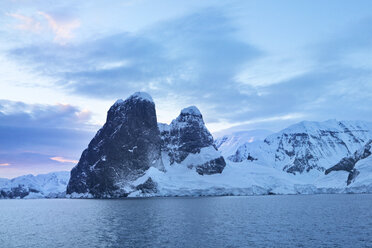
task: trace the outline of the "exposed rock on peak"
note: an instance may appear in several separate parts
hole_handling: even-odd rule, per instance
[[[152,98],[148,93],[142,92],[136,92],[128,97],[125,101],[122,99],[118,99],[113,105],[113,107],[116,106],[120,105],[126,102],[131,100],[138,101],[147,101],[154,104],[154,102]]]
[[[355,179],[359,174],[358,170],[354,168],[357,162],[368,157],[372,154],[372,140],[369,140],[366,144],[365,146],[358,150],[351,156],[346,157],[342,159],[335,165],[325,171],[325,176],[333,171],[339,171],[341,170],[349,172],[349,175],[347,181],[347,185],[350,185]]]
[[[80,194],[90,194],[96,197],[117,197],[126,196],[130,190],[128,187],[130,182],[143,175],[146,170],[151,166],[163,169],[160,146],[161,144],[155,109],[155,105],[150,97],[145,93],[135,93],[124,101],[117,101],[108,111],[106,123],[97,133],[87,148],[83,153],[77,166],[72,169],[71,174],[71,178],[67,188],[67,194],[75,193]]]
[[[208,174],[221,173],[225,165],[225,161],[213,144],[213,137],[206,128],[200,111],[194,106],[182,110],[180,115],[169,125],[157,123],[155,105],[150,95],[143,92],[136,92],[124,100],[117,100],[108,111],[106,123],[98,132],[82,155],[77,166],[72,169],[71,176],[66,193],[72,197],[96,197],[101,198],[124,197],[136,190],[148,192],[156,190],[156,182],[150,179],[141,186],[134,186],[133,182],[146,173],[151,166],[165,172],[162,156],[162,150],[169,156],[170,164],[185,162],[187,167],[194,169],[201,175]]]
[[[196,168],[196,171],[200,174],[210,174],[221,173],[226,164],[223,157],[219,153],[214,145],[213,137],[212,136],[205,126],[202,115],[198,109],[194,106],[192,106],[182,110],[179,116],[174,120],[173,120],[169,126],[165,124],[159,124],[159,128],[161,131],[161,135],[163,143],[162,148],[163,151],[167,152],[171,164],[176,163],[182,163],[189,156],[200,156],[186,166],[190,168]],[[213,156],[208,159],[199,159],[203,156],[202,148],[212,147],[207,153],[209,154],[213,153]]]
[[[144,92],[135,92],[135,93],[128,97],[126,100],[133,99],[141,100],[146,101],[153,103],[154,103],[153,99],[152,98],[148,93]]]
[[[181,112],[180,116],[189,115],[198,116],[202,118],[201,112],[199,110],[196,106],[191,106],[186,108],[185,108],[181,110]]]

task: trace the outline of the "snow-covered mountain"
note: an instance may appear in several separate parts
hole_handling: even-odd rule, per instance
[[[169,125],[157,123],[155,104],[152,99],[147,93],[136,92],[125,100],[119,100],[109,109],[106,123],[98,132],[82,155],[77,166],[72,169],[71,176],[67,189],[68,197],[86,197],[109,198],[124,197],[140,188],[149,190],[156,185],[150,178],[141,185],[133,185],[134,181],[145,174],[149,170],[154,168],[165,173],[167,164],[173,167],[184,167],[201,175],[209,175],[222,172],[226,164],[224,159],[213,144],[213,138],[205,126],[202,115],[198,109],[194,106],[183,109],[178,117]]]
[[[161,133],[161,137],[163,142],[162,151],[168,155],[170,164],[183,164],[190,168],[195,168],[196,172],[201,175],[208,175],[222,172],[226,164],[223,158],[214,144],[213,137],[206,127],[201,113],[195,106],[191,106],[182,110],[180,114],[176,119],[172,121],[170,125],[164,124],[159,124],[159,128]]]
[[[289,173],[298,174],[309,172],[313,170],[322,172],[339,162],[342,158],[350,156],[357,150],[363,147],[372,137],[372,124],[367,122],[355,121],[342,121],[331,120],[323,122],[311,122],[305,121],[291,126],[277,133],[270,135],[263,141],[254,142],[250,143],[248,142],[238,148],[235,154],[227,159],[236,162],[240,162],[247,160],[254,161],[263,165],[267,165]]]
[[[22,198],[26,199],[35,198],[58,198],[65,197],[66,189],[70,177],[70,173],[66,171],[56,172],[34,176],[35,175],[27,175],[18,177],[11,179],[0,178],[0,198]]]
[[[302,122],[269,137],[263,141],[247,143],[239,148],[232,160],[239,156],[238,162],[227,160],[227,164],[222,173],[203,177],[179,167],[171,167],[165,166],[167,173],[162,172],[154,168],[150,168],[145,175],[133,182],[140,185],[151,177],[152,184],[156,186],[156,191],[147,191],[140,188],[128,196],[176,196],[229,195],[285,194],[349,193],[372,193],[372,145],[370,124],[363,122],[346,122],[328,121],[323,123],[309,122]],[[294,173],[287,169],[294,165],[297,160],[303,161],[304,170]],[[288,156],[282,160],[278,159],[279,155]],[[320,144],[325,150],[319,149]]]
[[[246,143],[250,143],[264,140],[266,137],[273,133],[273,132],[270,131],[261,129],[263,130],[258,130],[240,131],[225,133],[225,134],[221,136],[217,136],[214,143],[217,148],[221,151],[222,155],[226,158],[230,156],[235,154],[238,148]]]
[[[138,92],[128,97],[125,101],[119,100],[108,110],[106,122],[89,144],[87,149],[83,151],[78,164],[71,170],[71,177],[67,189],[67,194],[75,194],[98,197],[125,197],[128,193],[131,187],[130,182],[136,179],[152,166],[162,169],[163,165],[161,157],[161,141],[155,109],[155,105],[151,97],[147,94]]]

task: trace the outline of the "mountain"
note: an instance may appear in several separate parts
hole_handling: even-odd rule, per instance
[[[129,182],[136,179],[152,166],[162,168],[161,151],[161,142],[155,109],[155,105],[151,97],[148,94],[139,92],[132,95],[124,101],[119,100],[109,109],[106,122],[90,143],[87,149],[83,152],[78,164],[71,170],[71,177],[67,189],[67,194],[88,194],[95,197],[125,197],[128,193]]]
[[[165,196],[199,196],[285,194],[348,193],[372,193],[372,123],[360,121],[343,121],[331,120],[323,122],[312,122],[306,121],[295,124],[277,133],[269,133],[264,130],[232,132],[214,140],[204,123],[203,116],[197,107],[193,106],[182,109],[178,117],[168,124],[158,123],[154,101],[148,94],[138,91],[124,100],[118,100],[108,110],[106,122],[84,150],[78,163],[71,171],[70,178],[67,172],[61,172],[35,176],[29,175],[12,179],[0,179],[0,198],[41,198],[56,197],[83,198],[107,198]]]
[[[371,123],[359,121],[341,121],[331,120],[324,122],[302,122],[291,126],[262,140],[253,141],[249,139],[237,149],[234,155],[230,156],[222,173],[209,176],[201,176],[181,167],[170,168],[164,173],[154,168],[150,168],[145,175],[137,179],[134,184],[142,185],[150,179],[152,183],[156,185],[156,191],[140,190],[133,192],[128,196],[181,196],[236,195],[289,194],[348,193],[372,193],[372,157],[371,142],[372,128]],[[233,150],[238,142],[244,142],[244,131],[242,137],[226,136],[228,138],[217,139],[214,144],[221,150],[222,154],[227,154]]]
[[[246,143],[250,143],[264,140],[267,136],[274,133],[268,130],[247,130],[249,131],[224,132],[220,131],[217,135],[223,133],[223,135],[216,138],[214,143],[215,145],[224,157],[228,157],[232,155],[234,155],[238,148]]]
[[[213,138],[211,134],[205,126],[202,115],[198,109],[194,106],[192,106],[182,110],[180,114],[176,119],[172,121],[170,125],[164,124],[159,124],[159,128],[161,131],[161,136],[163,143],[162,150],[168,154],[171,164],[177,163],[178,164],[183,163],[190,169],[195,168],[200,175],[208,175],[222,172],[226,164],[224,159],[218,151],[214,144]]]
[[[69,182],[70,173],[66,171],[60,172],[55,172],[47,174],[43,174],[35,176],[33,175],[27,175],[18,177],[11,179],[0,178],[0,198],[22,198],[26,199],[33,198],[58,198],[65,197],[67,183]]]
[[[323,172],[337,163],[343,158],[350,156],[356,151],[364,146],[372,137],[372,123],[357,121],[342,121],[330,120],[323,122],[310,122],[306,121],[291,126],[277,133],[270,135],[263,141],[247,143],[239,147],[234,155],[227,158],[234,162],[241,162],[247,159],[251,161],[276,168],[292,174],[300,174],[314,171]]]
[[[155,104],[152,99],[147,93],[136,92],[125,100],[119,100],[109,109],[106,122],[96,135],[82,154],[78,164],[71,170],[71,177],[67,187],[67,194],[71,197],[84,197],[111,198],[124,197],[137,189],[155,190],[148,187],[157,185],[149,178],[141,185],[133,185],[134,181],[143,175],[151,168],[155,168],[162,172],[166,171],[165,164],[172,166],[185,166],[190,170],[195,171],[201,175],[207,175],[221,173],[226,164],[224,159],[213,145],[213,137],[206,128],[200,111],[194,106],[182,110],[179,116],[169,125],[157,123]]]

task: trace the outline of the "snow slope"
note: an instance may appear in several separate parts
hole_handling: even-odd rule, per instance
[[[342,121],[330,120],[323,122],[311,122],[305,121],[291,126],[277,133],[270,135],[263,141],[246,143],[238,148],[235,155],[228,157],[231,161],[238,162],[244,161],[251,157],[255,158],[260,164],[269,166],[295,174],[300,174],[315,170],[322,172],[337,163],[343,158],[351,155],[357,150],[364,146],[366,142],[372,138],[372,124],[367,122],[355,121]]]
[[[206,176],[199,175],[194,171],[187,169],[186,166],[166,166],[167,173],[154,168],[150,168],[145,175],[135,181],[133,185],[139,185],[144,183],[150,178],[156,183],[157,187],[156,192],[143,192],[139,190],[132,192],[128,197],[168,196],[210,196],[233,195],[239,196],[244,195],[286,194],[308,194],[331,193],[372,193],[372,164],[367,165],[362,164],[367,168],[363,170],[365,177],[356,178],[355,182],[348,186],[346,184],[348,173],[344,171],[340,171],[334,172],[327,176],[317,172],[313,175],[295,175],[280,171],[274,168],[260,165],[256,163],[251,163],[247,161],[239,163],[228,162],[222,174],[218,174]]]
[[[219,150],[221,151],[222,155],[226,158],[230,156],[235,154],[238,148],[246,143],[250,143],[259,141],[263,141],[268,135],[272,134],[272,132],[267,130],[250,130],[248,131],[244,131],[232,132],[224,135],[220,137],[216,138],[214,143],[218,149]]]
[[[28,175],[17,177],[12,179],[8,179],[0,178],[0,198],[49,198],[64,197],[68,181],[70,177],[70,172],[66,171],[56,172],[45,174],[41,174],[36,176],[32,175]]]
[[[170,161],[169,154],[165,151],[161,153],[164,169],[159,169],[152,166],[146,170],[144,174],[126,186],[130,197],[167,196],[206,196],[239,195],[286,194],[354,193],[372,193],[372,155],[368,154],[355,162],[353,169],[359,172],[348,186],[347,182],[350,172],[343,170],[332,170],[326,176],[325,169],[331,168],[347,158],[357,155],[368,147],[372,153],[372,148],[368,146],[372,128],[369,123],[361,122],[339,122],[334,120],[320,123],[312,122],[303,122],[292,126],[268,137],[263,141],[255,141],[239,147],[235,157],[245,158],[238,162],[226,160],[227,164],[221,174],[201,175],[195,170],[189,168],[194,164],[212,160],[221,154],[210,146],[203,147],[197,153],[188,153],[186,157],[179,161]],[[59,172],[36,176],[28,175],[10,180],[6,179],[0,179],[0,197],[14,198],[53,197],[64,196],[70,172]],[[309,158],[302,173],[288,173],[288,165],[300,158]],[[224,149],[230,149],[227,144],[234,146],[241,141],[228,143],[225,139],[225,146],[219,145]],[[161,132],[170,130],[169,125],[159,125]],[[256,157],[258,160],[247,160],[248,155]],[[92,196],[86,195],[76,195],[75,198],[81,197],[86,198]]]
[[[151,178],[151,182],[155,182],[157,189],[151,192],[144,192],[138,189],[128,196],[184,196],[215,195],[243,195],[266,194],[305,194],[328,193],[372,193],[372,155],[356,163],[355,168],[360,172],[349,186],[347,183],[350,171],[333,171],[325,176],[324,170],[333,166],[343,159],[355,153],[364,147],[371,137],[371,123],[329,120],[321,123],[315,122],[301,122],[268,137],[263,141],[246,142],[243,146],[239,147],[235,155],[237,162],[227,160],[227,164],[222,174],[207,176],[198,175],[193,171],[187,170],[187,165],[182,163],[177,166],[170,166],[165,164],[166,173],[151,167],[146,173],[133,184],[141,185]],[[250,136],[243,133],[241,139],[231,136],[216,140],[215,145],[226,155],[236,148],[236,144]],[[304,168],[302,172],[288,173],[291,166],[296,165],[296,162]],[[248,160],[249,156],[254,159]]]

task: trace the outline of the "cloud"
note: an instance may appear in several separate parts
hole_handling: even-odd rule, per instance
[[[0,166],[10,166],[10,163],[0,163]]]
[[[42,27],[39,21],[38,21],[33,18],[19,14],[15,13],[7,13],[6,15],[10,16],[16,19],[20,22],[19,24],[15,25],[16,30],[17,29],[39,33],[42,29]]]
[[[81,110],[74,106],[67,104],[46,105],[36,104],[26,104],[22,102],[18,102],[6,100],[0,100],[0,126],[20,127],[55,128],[80,129],[88,129],[91,127],[88,122],[91,117],[91,112],[88,110]]]
[[[261,127],[278,130],[302,118],[310,120],[323,120],[332,118],[345,119],[363,119],[372,121],[372,112],[367,106],[371,104],[372,85],[370,81],[372,68],[368,58],[372,50],[371,44],[372,38],[369,34],[372,20],[365,20],[349,30],[344,30],[340,36],[306,47],[306,56],[290,57],[270,54],[242,40],[234,21],[222,11],[214,9],[205,10],[156,24],[135,34],[124,32],[62,47],[55,44],[36,44],[11,50],[8,54],[15,60],[31,66],[33,70],[56,79],[55,84],[69,94],[81,95],[102,99],[117,99],[139,90],[147,91],[155,98],[159,115],[170,115],[174,118],[180,108],[196,104],[201,110],[208,126],[232,126],[247,122],[250,127]],[[275,118],[294,115],[295,118]],[[257,120],[268,120],[265,122],[257,122]]]
[[[164,106],[166,101],[180,108],[195,104],[208,111],[217,119],[221,118],[221,112],[239,115],[238,111],[246,95],[240,93],[240,89],[236,85],[235,75],[239,72],[244,64],[261,56],[261,51],[251,45],[239,40],[236,34],[236,29],[228,17],[214,9],[208,9],[204,11],[159,23],[137,34],[121,33],[98,39],[93,39],[79,45],[71,45],[67,47],[57,47],[52,44],[39,46],[35,45],[12,50],[10,54],[12,57],[34,66],[34,70],[56,78],[56,84],[69,92],[80,95],[86,95],[90,97],[111,99],[120,98],[139,90],[148,91],[156,99],[158,104]],[[224,99],[230,99],[227,103]]]
[[[74,106],[66,104],[45,105],[37,104],[28,104],[21,102],[17,102],[6,100],[0,100],[0,159],[11,165],[13,173],[17,170],[18,175],[32,172],[35,173],[44,173],[59,170],[69,170],[79,157],[81,153],[87,146],[98,127],[92,126],[89,122],[91,116],[89,111],[80,109]],[[2,174],[7,172],[2,168]]]
[[[67,159],[63,157],[52,157],[49,159],[62,163],[70,163],[77,164],[78,162],[78,160]]]
[[[17,29],[38,34],[39,35],[45,35],[46,31],[48,31],[52,33],[54,37],[54,42],[60,45],[65,45],[74,38],[74,30],[80,27],[80,22],[78,19],[68,18],[57,18],[50,14],[42,11],[36,11],[37,17],[32,17],[23,15],[16,13],[7,13],[7,15],[17,20],[20,23],[14,26]]]
[[[58,21],[51,15],[41,11],[39,11],[38,14],[44,17],[47,21],[49,26],[55,35],[54,40],[57,44],[64,45],[70,40],[74,37],[73,34],[73,30],[74,30],[79,27],[80,27],[80,21],[76,20],[77,19],[66,21]]]

